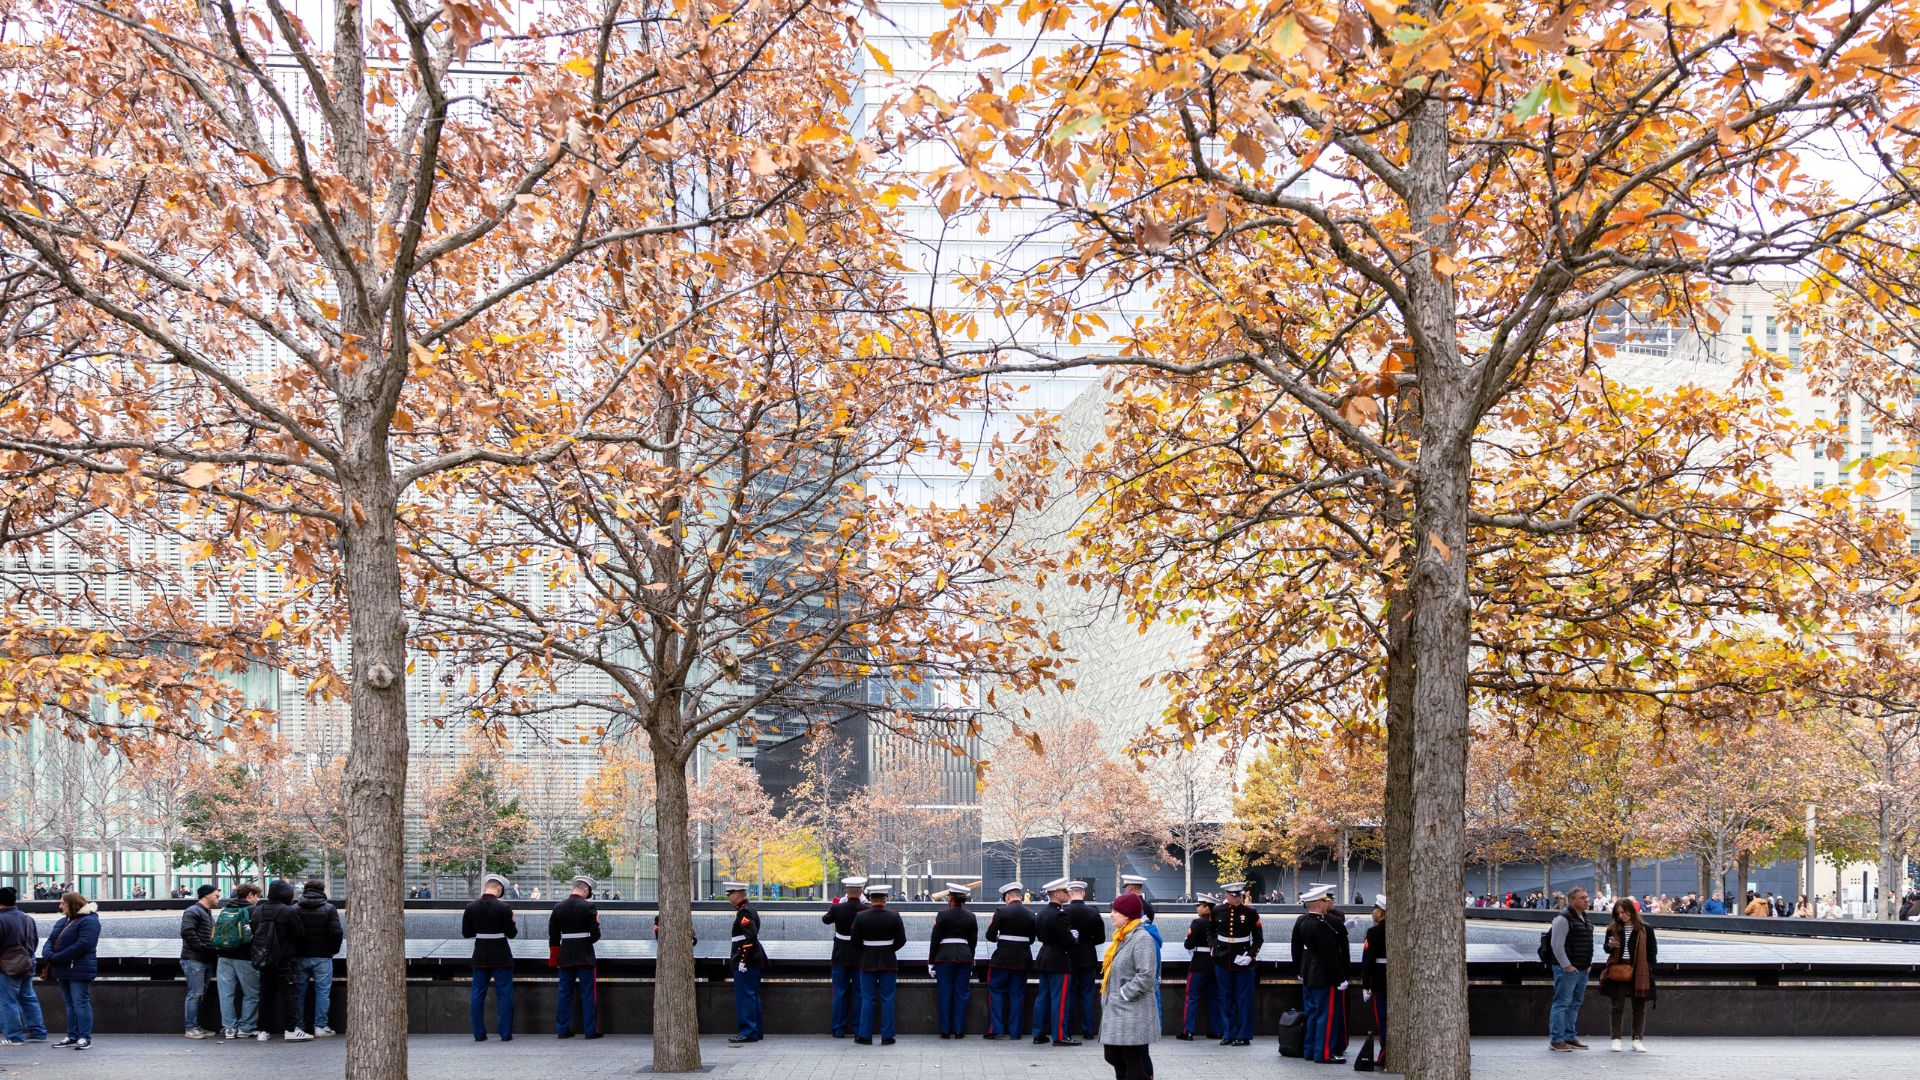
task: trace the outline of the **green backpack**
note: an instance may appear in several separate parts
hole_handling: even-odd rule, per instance
[[[252,939],[251,910],[250,906],[228,906],[221,909],[211,939],[214,948],[222,952],[227,952],[247,947]]]

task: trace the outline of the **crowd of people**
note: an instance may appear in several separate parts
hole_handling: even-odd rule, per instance
[[[1720,892],[1709,895],[1689,892],[1681,896],[1646,894],[1632,900],[1640,912],[1647,914],[1728,915],[1838,919],[1847,914],[1836,896],[1824,896],[1811,901],[1803,894],[1795,902],[1772,892],[1760,894],[1750,890],[1737,904],[1729,905]],[[1522,895],[1509,891],[1501,895],[1467,893],[1465,906],[1474,909],[1499,908],[1514,909],[1561,910],[1567,905],[1567,894],[1555,892],[1548,896],[1537,889]],[[1920,894],[1911,894],[1903,903],[1899,916],[1901,920],[1920,921]],[[1616,899],[1610,892],[1597,899],[1598,907],[1609,909]]]

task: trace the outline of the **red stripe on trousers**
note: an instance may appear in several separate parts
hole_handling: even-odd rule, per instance
[[[1371,1005],[1380,1047],[1378,1058],[1379,1062],[1384,1062],[1386,1054],[1386,1034],[1379,1015],[1379,998],[1377,994],[1373,997]]]
[[[1063,978],[1056,1032],[1056,1041],[1065,1040],[1067,1036],[1065,1028],[1065,1018],[1067,1014],[1067,1004],[1070,999],[1070,972],[1063,973]]]
[[[1323,1038],[1323,1062],[1330,1061],[1334,1055],[1331,1046],[1331,1033],[1333,1026],[1333,1012],[1339,992],[1336,988],[1330,987],[1328,991],[1328,1004],[1326,1028]]]
[[[1183,1033],[1192,1034],[1192,1030],[1185,1023],[1186,1014],[1193,1011],[1193,992],[1192,975],[1191,970],[1186,980],[1186,991],[1183,1003]]]

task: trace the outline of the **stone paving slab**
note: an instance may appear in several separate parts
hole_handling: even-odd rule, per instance
[[[1656,1032],[1645,1055],[1609,1053],[1602,1038],[1587,1036],[1597,1049],[1571,1054],[1551,1054],[1542,1039],[1481,1039],[1473,1041],[1475,1080],[1590,1080],[1597,1075],[1636,1080],[1701,1080],[1706,1077],[1750,1077],[1768,1080],[1822,1080],[1909,1075],[1920,1054],[1920,1039],[1659,1039]],[[929,1036],[904,1037],[895,1047],[870,1047],[819,1037],[777,1037],[735,1050],[720,1039],[703,1039],[703,1055],[715,1080],[849,1080],[865,1076],[1106,1080],[1112,1075],[1097,1046],[1057,1048],[969,1039],[955,1044]],[[147,1080],[154,1077],[274,1076],[321,1080],[344,1072],[344,1040],[334,1039],[301,1044],[197,1042],[162,1036],[105,1036],[93,1049],[78,1053],[39,1045],[0,1049],[0,1076],[36,1076],[101,1080]],[[613,1037],[592,1042],[523,1035],[508,1043],[477,1043],[464,1036],[418,1036],[411,1038],[411,1080],[471,1080],[485,1076],[633,1077],[649,1058],[647,1038]],[[1248,1048],[1228,1049],[1213,1044],[1163,1041],[1152,1048],[1157,1075],[1168,1080],[1246,1080],[1335,1075],[1329,1068],[1278,1057],[1269,1039]]]

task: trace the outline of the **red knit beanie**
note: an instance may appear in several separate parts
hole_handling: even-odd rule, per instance
[[[1132,893],[1123,893],[1115,898],[1111,904],[1111,909],[1129,919],[1137,919],[1142,917],[1144,909],[1144,901],[1140,895]]]

